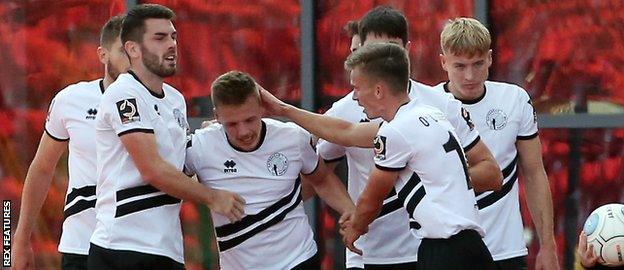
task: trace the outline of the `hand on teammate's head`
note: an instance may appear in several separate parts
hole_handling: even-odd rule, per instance
[[[279,116],[283,116],[285,108],[286,108],[287,104],[275,97],[275,96],[258,84],[256,84],[260,92],[261,102],[266,111],[268,115]]]

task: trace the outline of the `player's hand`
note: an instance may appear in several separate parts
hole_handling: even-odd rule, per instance
[[[558,270],[560,269],[556,251],[556,246],[553,239],[551,244],[545,244],[541,245],[536,257],[535,268],[537,270]]]
[[[210,201],[207,206],[213,211],[222,215],[226,216],[231,222],[235,222],[241,220],[245,213],[244,212],[245,200],[237,194],[228,191],[213,189],[213,193]]]
[[[342,236],[342,239],[345,246],[350,250],[355,253],[359,255],[363,255],[363,252],[359,249],[355,247],[354,242],[365,232],[360,232],[356,230],[353,226],[352,220],[344,221],[344,225],[341,225],[341,227],[339,231]]]
[[[347,222],[352,220],[354,213],[353,211],[347,211],[342,214],[339,220],[339,224],[341,228],[346,227],[346,224]]]
[[[581,261],[581,265],[585,268],[589,268],[595,266],[597,262],[598,258],[594,253],[593,245],[587,245],[587,235],[582,231],[580,232],[577,251]]]
[[[35,269],[34,260],[34,253],[29,239],[22,239],[16,234],[15,238],[13,243],[11,256],[12,260],[12,269],[18,270]]]
[[[260,92],[261,100],[263,106],[270,115],[279,116],[284,116],[288,104],[285,103],[277,98],[268,91],[258,84],[256,84]]]
[[[208,127],[217,123],[218,123],[216,119],[211,119],[213,120],[208,120],[202,121],[201,126],[202,129]]]

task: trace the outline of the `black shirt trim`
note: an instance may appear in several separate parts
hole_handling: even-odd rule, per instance
[[[102,94],[105,92],[105,88],[104,85],[103,80],[102,78],[99,82],[99,87]]]
[[[376,168],[377,168],[383,171],[400,171],[404,169],[406,168],[404,167],[395,168],[393,167],[387,167],[376,164],[375,163]]]
[[[345,155],[332,159],[323,159],[325,163],[330,163],[337,162],[341,161],[345,159]]]
[[[120,132],[118,135],[118,137],[132,133],[138,133],[136,132],[143,133],[147,133],[154,134],[154,130],[153,129],[135,128],[136,129],[131,129],[124,131]]]
[[[455,97],[455,99],[459,100],[463,104],[472,105],[470,104],[475,104],[479,102],[485,97],[487,90],[487,89],[484,84],[484,90],[483,94],[475,99],[470,100],[462,99]],[[449,81],[445,82],[443,86],[445,92],[451,93],[448,87]]]
[[[266,125],[264,121],[260,121],[262,122],[261,135],[260,139],[257,145],[252,149],[247,151],[240,148],[231,143],[228,137],[227,138],[227,133],[225,133],[227,141],[230,146],[237,151],[242,152],[249,153],[247,152],[252,152],[260,148],[263,143],[264,142],[267,130]]]
[[[538,136],[538,132],[534,132],[536,133],[530,135],[524,136],[517,136],[517,139],[520,140],[530,140],[537,137]]]
[[[129,74],[136,80],[143,85],[148,92],[153,96],[160,99],[163,99],[165,96],[164,90],[162,90],[162,94],[159,94],[154,92],[147,87],[132,70],[128,70],[128,74]]]
[[[480,136],[477,136],[468,146],[464,147],[464,151],[465,153],[469,151],[481,140]]]
[[[56,141],[63,142],[69,141],[69,138],[65,139],[60,138],[53,136],[44,126],[44,132],[51,138]]]

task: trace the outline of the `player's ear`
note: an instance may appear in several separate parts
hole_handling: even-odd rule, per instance
[[[102,64],[106,64],[108,59],[107,58],[107,50],[104,48],[100,46],[97,48],[97,52],[99,60]]]
[[[439,56],[440,63],[443,69],[443,70],[448,71],[446,67],[446,58],[444,54],[442,53],[440,53]]]
[[[126,41],[124,44],[124,48],[130,59],[134,58],[138,58],[142,55],[141,54],[140,44],[136,42],[132,41]]]

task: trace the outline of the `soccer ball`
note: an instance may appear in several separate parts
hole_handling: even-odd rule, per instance
[[[585,222],[583,231],[587,234],[587,241],[588,245],[592,244],[599,263],[608,266],[620,266],[624,265],[624,204],[608,204],[600,207],[593,211]]]

